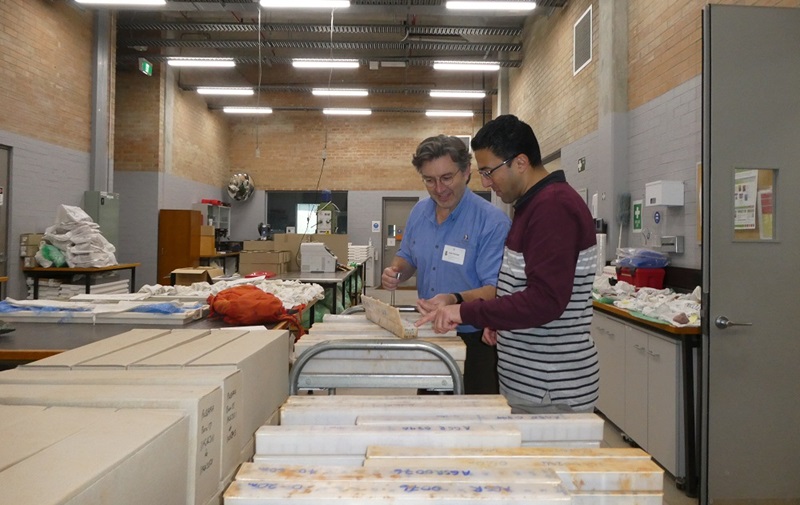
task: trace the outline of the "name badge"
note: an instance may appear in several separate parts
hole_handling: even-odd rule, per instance
[[[465,249],[452,246],[448,245],[445,245],[443,252],[442,260],[460,265],[464,265],[465,253]]]

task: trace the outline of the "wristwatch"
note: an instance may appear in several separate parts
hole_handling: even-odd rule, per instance
[[[457,292],[450,293],[455,297],[457,305],[458,304],[460,304],[464,302],[464,299],[461,293]]]

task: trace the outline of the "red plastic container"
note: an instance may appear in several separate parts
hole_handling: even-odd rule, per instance
[[[616,267],[616,276],[618,280],[627,282],[637,287],[649,287],[659,289],[663,289],[665,273],[665,268],[646,268],[624,267]]]

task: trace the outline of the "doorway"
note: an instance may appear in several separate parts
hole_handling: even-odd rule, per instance
[[[751,7],[709,4],[703,11],[703,221],[703,375],[701,503],[728,504],[800,503],[800,437],[796,436],[800,425],[800,403],[798,399],[800,340],[792,315],[797,308],[797,291],[800,280],[796,254],[800,247],[797,218],[800,213],[800,166],[800,102],[798,98],[800,78],[800,8]]]
[[[406,223],[413,207],[419,201],[419,197],[384,197],[382,203],[382,221],[381,272],[391,265],[393,259],[399,250],[401,244]],[[403,288],[416,288],[416,274],[415,274],[400,285]]]
[[[5,146],[0,146],[0,277],[6,277],[8,274],[8,253],[7,249],[8,243],[8,225],[9,191],[10,165],[11,149]]]

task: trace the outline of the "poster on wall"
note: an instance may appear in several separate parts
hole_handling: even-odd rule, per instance
[[[735,175],[734,196],[735,230],[750,230],[756,228],[757,185],[757,180],[758,174],[757,170],[737,170]]]

